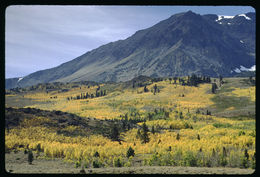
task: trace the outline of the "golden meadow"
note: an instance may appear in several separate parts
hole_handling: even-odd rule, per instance
[[[75,162],[75,167],[83,166],[86,167],[92,167],[94,161],[103,167],[116,166],[118,161],[124,166],[149,165],[192,166],[203,166],[207,167],[222,166],[249,168],[254,168],[255,164],[255,119],[245,115],[232,117],[233,113],[245,107],[243,101],[233,102],[221,102],[215,97],[236,99],[245,98],[251,103],[255,104],[255,86],[242,84],[243,78],[223,78],[227,83],[220,87],[215,95],[211,93],[212,84],[199,84],[198,87],[183,86],[178,83],[174,84],[168,79],[147,85],[149,91],[144,93],[144,87],[110,89],[105,96],[93,98],[81,99],[72,99],[68,100],[68,97],[75,97],[82,93],[94,93],[98,86],[91,86],[81,85],[80,87],[72,88],[65,92],[53,91],[47,92],[43,90],[38,91],[24,92],[22,96],[14,93],[6,95],[7,105],[9,97],[18,102],[25,98],[37,101],[32,105],[26,106],[45,110],[58,110],[75,114],[82,117],[92,117],[103,120],[114,119],[120,119],[126,114],[130,117],[131,112],[137,112],[140,118],[143,119],[150,130],[153,126],[157,131],[154,132],[148,131],[149,143],[142,143],[137,136],[137,128],[133,128],[120,134],[121,142],[115,141],[101,135],[81,136],[66,136],[62,134],[58,134],[57,130],[41,126],[39,122],[46,122],[51,121],[51,118],[38,117],[30,120],[26,119],[18,126],[5,132],[5,143],[6,149],[24,150],[27,145],[37,153],[39,154],[39,158],[62,158],[66,161]],[[155,119],[151,120],[147,119],[149,113],[154,112],[155,109],[165,109],[168,113],[166,118]],[[208,109],[213,111],[231,114],[231,116],[227,117],[220,114],[219,116],[205,114]],[[134,149],[135,157],[126,158],[126,154],[130,146]],[[72,132],[80,127],[74,126],[69,126],[65,129]],[[155,84],[160,88],[160,92],[155,94],[152,91]],[[105,84],[100,84],[100,89],[110,87]],[[37,146],[40,147],[41,153],[37,152]],[[99,158],[94,155],[97,152],[99,153]],[[144,122],[139,122],[138,125],[142,126]],[[18,145],[23,145],[20,149]]]

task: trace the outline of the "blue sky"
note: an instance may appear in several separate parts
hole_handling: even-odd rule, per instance
[[[121,39],[125,39],[133,34],[138,30],[144,29],[152,26],[160,21],[168,18],[174,14],[191,10],[196,13],[201,14],[235,15],[250,12],[255,12],[255,9],[249,6],[40,6],[19,5],[7,7],[6,11],[5,44],[5,68],[6,78],[18,77],[22,77],[36,71],[54,67],[71,60],[83,54],[104,44]]]

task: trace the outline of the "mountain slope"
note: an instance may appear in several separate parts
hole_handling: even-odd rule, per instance
[[[249,13],[244,16],[236,16],[229,19],[215,15],[199,15],[189,11],[188,12],[176,14],[147,29],[138,31],[133,35],[127,39],[109,43],[86,53],[75,59],[54,68],[40,71],[30,74],[19,81],[19,86],[28,86],[43,82],[67,82],[89,80],[101,82],[106,81],[126,81],[140,75],[144,75],[154,77],[177,76],[191,75],[193,73],[214,76],[222,75],[225,76],[232,76],[237,68],[241,65],[248,68],[255,64],[255,58],[254,54],[255,48],[255,13]],[[6,88],[11,87],[6,84]],[[250,20],[246,19],[250,16]]]

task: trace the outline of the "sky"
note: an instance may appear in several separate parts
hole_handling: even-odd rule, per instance
[[[5,78],[23,77],[29,74],[37,71],[54,67],[71,60],[89,51],[107,43],[128,38],[136,32],[136,31],[150,27],[163,20],[168,18],[172,15],[190,10],[201,15],[207,14],[228,15],[235,15],[250,12],[255,12],[255,8],[248,6],[93,6],[74,6],[20,5],[7,6],[5,14]]]

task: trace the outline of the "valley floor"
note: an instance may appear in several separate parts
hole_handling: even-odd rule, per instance
[[[230,168],[216,167],[212,168],[200,167],[184,167],[176,166],[178,167],[166,166],[140,166],[138,167],[119,167],[97,168],[88,168],[84,169],[86,174],[252,174],[256,170],[250,169]],[[56,173],[76,174],[81,173],[81,168],[75,168],[73,163],[63,162],[60,158],[50,159],[35,159],[31,165],[28,164],[27,159],[27,155],[22,152],[16,153],[12,152],[10,153],[6,153],[5,158],[6,162],[5,164],[6,172],[14,173],[18,174],[31,173]]]

